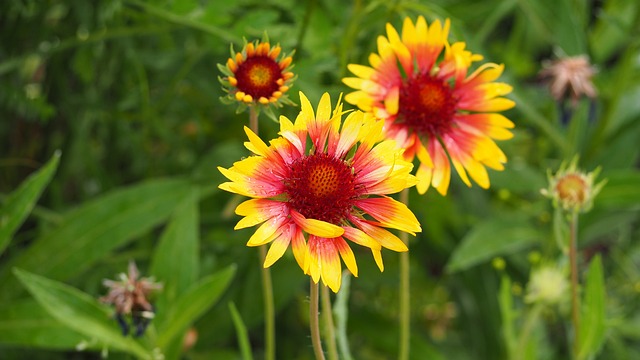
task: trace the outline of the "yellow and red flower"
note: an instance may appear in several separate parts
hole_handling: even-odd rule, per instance
[[[358,90],[346,95],[345,100],[385,121],[386,136],[395,140],[406,150],[403,157],[410,162],[417,156],[420,164],[416,174],[418,179],[417,190],[423,194],[431,185],[445,196],[450,183],[451,163],[467,186],[472,186],[469,177],[483,188],[489,188],[490,182],[486,167],[501,171],[507,158],[494,141],[508,139],[513,136],[509,129],[514,126],[510,120],[497,112],[513,108],[514,102],[503,97],[513,89],[508,84],[494,82],[503,72],[503,66],[488,62],[469,74],[469,68],[473,62],[481,60],[482,56],[468,51],[464,42],[449,43],[447,39],[450,25],[447,19],[443,25],[437,19],[429,26],[421,15],[414,24],[408,17],[404,22],[401,36],[392,25],[386,24],[387,36],[378,36],[378,53],[372,53],[369,57],[370,66],[351,64],[347,67],[357,77],[348,77],[342,80],[348,86]]]
[[[282,104],[293,104],[288,98],[286,93],[291,86],[295,75],[291,72],[292,66],[292,54],[284,55],[279,45],[271,46],[266,36],[262,41],[247,42],[240,52],[236,52],[231,47],[231,56],[224,65],[218,63],[218,68],[225,76],[219,79],[228,95],[222,98],[224,102],[229,103],[238,102],[241,109],[254,105],[263,105],[266,110],[269,105],[282,106]]]
[[[402,159],[402,151],[393,140],[384,140],[382,133],[383,123],[359,111],[351,112],[342,123],[343,110],[340,100],[332,112],[329,94],[323,94],[315,113],[308,99],[300,92],[301,110],[294,123],[282,115],[280,119],[280,136],[266,144],[255,133],[245,127],[249,141],[244,144],[254,155],[237,162],[230,169],[218,168],[229,181],[219,185],[221,189],[252,198],[240,204],[235,211],[243,217],[234,228],[239,229],[261,224],[248,241],[247,246],[258,246],[272,242],[263,265],[269,267],[282,256],[290,243],[295,258],[301,268],[317,283],[320,279],[336,293],[341,285],[341,258],[354,276],[359,275],[354,254],[346,240],[370,248],[381,271],[383,267],[381,252],[382,247],[397,251],[408,251],[407,247],[400,239],[385,228],[397,229],[414,235],[422,230],[414,214],[403,204],[385,195],[396,193],[415,184],[416,180],[410,173],[414,165]]]

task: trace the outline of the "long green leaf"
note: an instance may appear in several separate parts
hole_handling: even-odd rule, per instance
[[[231,314],[236,331],[238,342],[241,352],[243,360],[253,360],[253,356],[251,350],[249,339],[246,327],[242,320],[241,316],[233,302],[229,302],[228,306]]]
[[[585,288],[584,303],[582,309],[582,320],[580,326],[580,333],[578,358],[583,359],[597,354],[601,347],[604,340],[606,327],[605,322],[605,291],[604,278],[601,259],[598,254],[591,262],[586,280]]]
[[[53,317],[35,301],[31,298],[16,302],[4,307],[0,308],[0,344],[10,346],[67,350],[72,350],[79,344],[84,341],[89,341],[90,339],[69,328],[65,325]]]
[[[633,170],[622,170],[606,175],[607,182],[595,199],[594,202],[596,207],[609,207],[626,208],[624,207],[640,208],[640,177],[640,172]]]
[[[212,306],[216,303],[231,281],[237,268],[234,264],[225,269],[202,279],[185,292],[170,308],[162,323],[159,323],[159,334],[157,344],[162,350],[171,343],[174,337],[186,330],[188,326],[196,320]]]
[[[136,237],[146,232],[166,219],[174,210],[181,200],[188,196],[191,190],[190,181],[183,179],[163,179],[150,181],[123,189],[117,190],[84,204],[66,215],[60,226],[36,239],[32,245],[20,255],[12,259],[0,269],[0,278],[8,280],[2,285],[1,299],[13,298],[19,294],[20,288],[14,278],[9,276],[12,266],[47,275],[50,279],[65,280],[77,275],[114,250],[124,245]]]
[[[14,272],[16,276],[44,309],[53,317],[73,330],[110,347],[124,351],[143,359],[151,359],[150,352],[146,350],[137,342],[131,338],[122,336],[120,330],[110,318],[110,310],[88,294],[65,284],[16,268]]]
[[[44,189],[50,181],[58,167],[61,151],[56,151],[51,159],[39,170],[30,176],[14,191],[8,196],[4,205],[0,210],[0,255],[6,247],[17,230],[24,221],[33,208]]]
[[[194,188],[176,209],[155,250],[150,268],[150,272],[156,279],[164,284],[163,290],[160,296],[167,303],[171,303],[190,286],[196,281],[199,270],[199,236],[198,229],[199,223],[198,200],[198,191]]]
[[[152,258],[150,272],[155,278],[163,284],[163,291],[159,293],[155,304],[158,310],[155,322],[162,323],[167,313],[161,309],[169,309],[179,296],[185,292],[197,280],[199,269],[199,211],[198,207],[199,191],[195,188],[175,210],[170,222],[164,231]],[[179,359],[184,335],[185,330],[175,338],[162,350],[166,360]]]
[[[470,231],[463,239],[461,243],[455,250],[446,268],[449,273],[464,270],[498,255],[506,255],[520,250],[535,243],[540,237],[538,231],[522,219],[501,217],[503,218],[489,220],[480,224]]]

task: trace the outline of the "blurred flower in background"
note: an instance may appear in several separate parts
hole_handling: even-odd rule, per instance
[[[135,329],[135,336],[141,336],[154,316],[154,309],[148,298],[152,291],[162,289],[162,284],[154,282],[152,278],[139,278],[140,274],[134,261],[130,261],[127,274],[121,273],[118,280],[104,280],[103,284],[109,289],[109,293],[105,296],[99,299],[103,302],[115,306],[116,313],[116,317],[125,335],[129,333],[129,323],[125,317],[131,317],[131,324]]]
[[[558,171],[554,176],[548,171],[549,187],[541,190],[542,194],[552,199],[555,206],[561,206],[564,210],[571,211],[585,212],[591,209],[595,197],[606,183],[606,179],[597,184],[593,184],[600,171],[600,167],[589,173],[584,173],[577,168],[578,157],[574,157],[570,164],[563,163]]]
[[[551,94],[558,102],[570,98],[574,106],[581,97],[586,96],[593,99],[597,96],[597,92],[593,83],[592,78],[596,72],[596,68],[589,63],[589,58],[585,55],[570,57],[564,57],[556,60],[543,62],[543,68],[540,72],[541,76],[548,81]]]
[[[550,266],[546,265],[532,271],[531,277],[527,286],[527,291],[525,297],[526,303],[540,303],[546,305],[555,305],[560,304],[565,301],[569,300],[569,282],[566,275],[562,270],[555,266]]]
[[[421,228],[415,216],[404,204],[384,195],[396,193],[415,184],[415,177],[410,175],[413,165],[402,159],[402,150],[391,140],[382,141],[382,123],[359,111],[353,112],[342,122],[343,109],[340,100],[332,112],[330,98],[327,92],[321,97],[316,114],[305,95],[300,92],[301,112],[293,123],[285,117],[280,118],[280,137],[272,140],[268,146],[250,130],[244,127],[250,141],[244,144],[254,155],[237,162],[229,169],[218,168],[231,181],[219,185],[221,189],[253,198],[235,208],[238,215],[244,216],[234,228],[239,229],[262,223],[247,243],[248,246],[257,246],[272,242],[263,266],[269,267],[283,255],[290,243],[299,266],[317,283],[320,278],[336,293],[341,285],[341,257],[351,273],[357,277],[358,271],[354,254],[345,239],[371,249],[379,268],[383,270],[381,246],[396,251],[407,251],[406,245],[396,236],[384,228],[398,229],[415,235]]]
[[[507,158],[493,140],[506,140],[513,136],[509,129],[515,127],[511,121],[497,112],[512,108],[516,103],[503,97],[511,92],[512,88],[509,84],[494,82],[503,72],[504,66],[491,63],[484,64],[472,73],[467,73],[473,62],[482,60],[482,56],[468,51],[464,42],[449,43],[447,39],[450,25],[447,19],[443,25],[437,20],[428,26],[423,16],[419,16],[415,24],[407,17],[404,22],[401,36],[392,25],[386,24],[387,36],[378,36],[378,52],[369,55],[370,66],[351,64],[347,67],[356,76],[343,79],[345,84],[357,90],[347,95],[345,100],[385,121],[386,136],[395,139],[405,150],[405,160],[412,161],[416,155],[421,162],[416,175],[418,179],[417,190],[424,194],[431,185],[444,196],[447,192],[450,182],[451,162],[466,186],[471,186],[468,175],[483,188],[489,188],[490,182],[485,166],[497,170],[502,170]]]
[[[291,70],[293,66],[292,61],[292,54],[283,54],[280,45],[271,46],[266,35],[263,40],[246,43],[240,52],[236,52],[231,47],[231,56],[224,65],[218,63],[218,67],[225,77],[218,77],[227,95],[221,99],[226,103],[239,103],[239,111],[244,110],[247,106],[260,105],[272,118],[276,118],[268,105],[273,105],[279,107],[285,104],[293,105],[286,94],[293,82],[295,77]]]

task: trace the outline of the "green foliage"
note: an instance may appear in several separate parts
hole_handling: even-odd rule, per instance
[[[537,230],[521,219],[511,216],[505,216],[498,218],[489,220],[473,228],[473,230],[463,238],[460,244],[453,253],[447,265],[447,271],[451,273],[467,269],[472,266],[486,261],[496,256],[507,255],[520,251],[534,244],[539,241],[541,236]]]
[[[20,187],[8,196],[0,210],[0,255],[25,219],[30,213],[42,192],[51,179],[57,168],[60,157],[60,153],[56,152],[50,161],[39,171],[32,175],[21,184]]]
[[[104,305],[99,303],[95,298],[72,287],[16,268],[13,272],[39,303],[52,317],[74,330],[84,335],[89,339],[95,339],[101,344],[128,352],[141,359],[151,359],[151,354],[142,345],[130,338],[123,337],[120,330],[110,318],[110,310]]]
[[[503,172],[490,171],[491,188],[467,188],[454,173],[449,194],[445,198],[430,190],[424,197],[412,190],[410,205],[425,230],[410,242],[412,293],[412,358],[473,359],[527,358],[564,359],[572,357],[570,302],[546,306],[525,301],[531,272],[545,263],[566,270],[569,229],[566,214],[555,209],[538,192],[547,187],[546,172],[578,154],[581,170],[603,169],[598,179],[608,179],[589,213],[580,215],[577,232],[582,301],[580,359],[631,359],[640,357],[640,185],[640,101],[640,5],[637,1],[503,0],[388,1],[292,0],[197,1],[193,0],[35,1],[0,1],[0,353],[3,359],[67,359],[79,346],[86,347],[86,359],[107,348],[114,358],[163,356],[167,359],[215,359],[262,358],[264,353],[262,296],[257,252],[244,246],[252,230],[234,231],[234,208],[241,199],[216,189],[223,178],[216,166],[229,166],[249,153],[243,146],[248,115],[223,104],[217,64],[225,64],[232,44],[236,50],[265,33],[286,52],[295,51],[293,70],[298,77],[288,95],[296,102],[300,89],[315,103],[326,90],[334,97],[351,91],[341,83],[349,63],[366,64],[388,22],[399,28],[404,17],[451,18],[450,40],[466,41],[468,49],[506,67],[500,80],[512,85],[516,107],[504,114],[516,124],[513,139],[497,143],[509,159]],[[395,358],[397,352],[398,262],[396,254],[384,252],[386,270],[381,275],[367,250],[353,244],[360,276],[350,280],[349,293],[338,293],[339,335],[342,353],[364,360]],[[289,252],[272,267],[277,317],[277,359],[309,359],[307,278]],[[95,300],[106,293],[101,281],[125,270],[128,260],[135,260],[143,276],[152,276],[165,287],[151,297],[156,315],[142,338],[123,337],[108,307]],[[544,61],[584,53],[599,70],[593,79],[599,96],[563,105],[573,110],[565,117],[538,74]],[[266,141],[278,132],[278,125],[261,115],[260,134]],[[274,111],[295,120],[299,107],[286,107]],[[199,335],[192,347],[182,347],[186,333]],[[498,256],[504,264],[496,270],[490,262]]]
[[[582,321],[580,325],[580,334],[578,358],[583,359],[597,354],[601,348],[604,341],[606,328],[606,316],[605,312],[606,300],[606,292],[604,282],[604,277],[601,258],[598,254],[591,262],[586,279],[584,301],[582,312]]]

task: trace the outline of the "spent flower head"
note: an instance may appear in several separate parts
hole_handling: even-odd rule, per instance
[[[119,273],[119,280],[103,280],[103,284],[109,289],[109,293],[105,296],[99,299],[103,302],[115,306],[116,316],[125,334],[127,334],[129,329],[128,323],[125,319],[125,316],[130,317],[134,327],[136,328],[136,336],[141,335],[149,321],[154,317],[154,309],[148,298],[153,291],[162,289],[162,284],[157,283],[151,278],[139,278],[140,274],[134,261],[130,261],[128,267],[128,273]]]
[[[403,204],[385,195],[396,193],[415,184],[415,177],[410,174],[413,165],[402,158],[402,152],[392,140],[382,141],[382,123],[359,111],[352,112],[342,121],[343,112],[340,100],[333,111],[329,95],[323,94],[315,113],[307,97],[300,92],[301,111],[293,123],[283,115],[280,119],[280,136],[267,144],[245,126],[249,141],[244,144],[254,155],[237,162],[230,169],[218,168],[229,181],[219,185],[221,189],[252,198],[238,205],[235,212],[243,217],[234,228],[239,229],[261,224],[248,241],[247,246],[258,246],[271,243],[263,267],[269,267],[282,256],[290,243],[295,258],[301,268],[317,283],[320,279],[336,293],[341,285],[341,258],[354,276],[359,275],[354,254],[346,240],[370,248],[381,271],[383,267],[381,252],[382,247],[397,251],[408,251],[406,245],[395,235],[384,228],[401,230],[415,235],[421,228],[414,214]]]
[[[292,61],[293,52],[289,54],[283,54],[279,44],[271,46],[265,33],[262,41],[246,42],[240,52],[235,52],[232,45],[230,50],[231,56],[224,65],[218,64],[219,69],[224,76],[218,78],[227,94],[220,99],[227,104],[238,103],[238,113],[250,106],[257,106],[274,119],[276,118],[271,106],[281,107],[283,104],[294,105],[292,101],[288,99],[287,92],[290,88],[295,78],[291,70],[293,66]]]
[[[513,136],[509,129],[514,127],[513,123],[498,112],[512,108],[516,103],[503,97],[511,92],[512,87],[506,83],[494,82],[503,72],[504,66],[491,63],[485,63],[469,74],[472,63],[482,60],[482,56],[465,49],[466,44],[462,42],[448,43],[449,19],[442,23],[436,20],[429,26],[421,15],[414,24],[408,17],[404,21],[401,34],[390,24],[386,25],[387,36],[378,36],[378,52],[369,56],[370,66],[351,64],[347,67],[356,77],[343,78],[343,83],[357,90],[345,96],[345,100],[385,121],[386,136],[397,141],[400,146],[406,150],[404,154],[406,161],[412,161],[416,156],[420,163],[416,175],[418,179],[417,190],[424,194],[431,185],[444,196],[447,192],[450,181],[451,163],[467,187],[471,185],[470,178],[483,188],[489,188],[490,182],[486,167],[501,171],[507,158],[493,140],[505,140]]]
[[[563,101],[569,97],[574,105],[582,96],[586,96],[590,98],[594,98],[598,95],[592,80],[592,78],[596,72],[596,68],[590,64],[589,59],[586,55],[580,55],[572,57],[564,57],[551,61],[548,60],[543,63],[543,68],[540,72],[540,76],[548,80],[551,94],[557,101]]]
[[[577,168],[578,157],[577,156],[567,165],[565,161],[561,165],[557,173],[553,176],[550,170],[548,171],[549,187],[541,190],[542,194],[552,199],[555,206],[559,206],[568,211],[586,212],[590,210],[593,205],[593,201],[595,197],[606,183],[606,179],[596,184],[594,184],[596,178],[600,171],[600,167],[589,173],[584,173]]]

